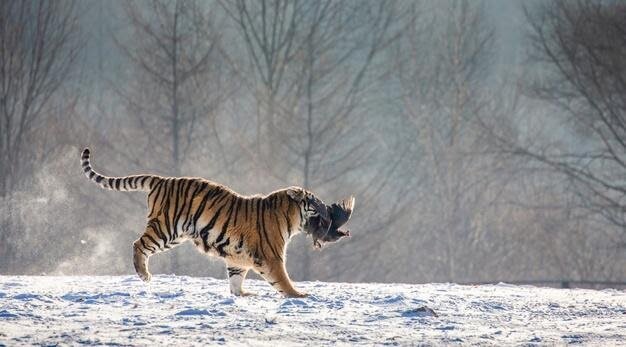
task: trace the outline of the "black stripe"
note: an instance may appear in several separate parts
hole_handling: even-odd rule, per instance
[[[151,236],[148,234],[144,234],[144,237],[146,237],[159,248],[161,247],[159,243]],[[164,239],[164,244],[166,244],[165,240]]]
[[[291,236],[291,223],[290,219],[287,214],[287,213],[283,211],[283,214],[287,223],[288,235]]]
[[[226,191],[223,191],[219,194],[223,194],[222,195],[218,197],[216,195],[216,199],[210,204],[208,208],[209,210],[215,206],[217,206],[217,204],[222,202],[224,199],[230,196]]]
[[[241,205],[244,199],[238,197],[237,200],[237,205],[235,208],[235,214],[233,222],[233,227],[236,227],[239,214],[239,213],[241,209]]]
[[[228,212],[228,216],[221,229],[221,233],[219,235],[216,239],[215,243],[217,244],[221,242],[227,230],[230,220],[232,216],[233,208],[236,202],[236,198],[234,196],[229,206]]]
[[[283,234],[282,236],[282,231],[280,228],[280,224],[278,214],[275,210],[271,212],[274,217],[275,221],[277,227],[279,228],[278,233],[281,238],[281,240],[283,241],[283,245],[285,241]]]
[[[177,225],[177,221],[179,217],[178,208],[179,199],[182,186],[183,181],[185,180],[181,179],[174,183],[176,190],[175,196],[176,195],[174,207],[174,213],[172,223],[173,232],[174,238],[177,238],[178,234]]]
[[[262,224],[263,229],[262,227],[263,232],[265,235],[266,239],[270,240],[268,235],[265,226],[265,214],[266,204],[269,205],[268,201],[265,199],[263,199],[263,203]],[[278,253],[278,252],[272,243],[268,241],[268,245],[273,254],[280,260],[282,261],[282,257]]]
[[[254,264],[259,267],[261,267],[263,264],[262,258],[259,255],[259,247],[257,247],[254,252],[250,254],[250,255],[253,259]],[[263,254],[263,251],[261,247],[261,254]],[[263,274],[263,272],[260,273]]]
[[[170,224],[169,210],[171,202],[171,198],[174,187],[174,180],[166,179],[165,187],[164,200],[165,204],[162,209],[164,218],[165,226],[165,231],[173,240],[173,231]]]
[[[237,275],[241,275],[244,271],[244,269],[233,267],[229,267],[227,268],[228,272],[228,276],[231,277]]]
[[[279,255],[277,251],[273,245],[269,240],[269,239],[266,228],[265,227],[265,214],[266,204],[268,202],[264,199],[262,199],[263,203],[262,202],[261,221],[261,226],[262,226],[261,230],[265,237],[268,241],[267,243],[269,247],[272,252],[278,259],[282,261],[282,259],[281,255]]]
[[[161,224],[159,222],[154,230],[158,232],[160,238],[161,238],[166,241],[164,242],[167,244],[168,244],[173,240],[168,236],[170,236],[167,232],[167,230],[164,230]]]
[[[89,175],[90,180],[91,179],[95,176],[95,172],[93,171],[91,171]]]
[[[156,191],[158,196],[158,192],[157,189],[161,187],[164,181],[162,180],[160,180],[154,188],[150,187],[151,191],[148,195],[148,200]]]
[[[100,183],[103,179],[105,177],[98,175],[95,180],[96,180],[97,183]]]
[[[193,221],[193,227],[194,233],[195,235],[196,225],[197,227],[197,222],[202,213],[203,212],[207,202],[214,194],[216,190],[217,189],[211,189],[205,193],[205,195],[202,200],[198,206],[197,210],[196,210],[192,219]]]
[[[216,248],[216,249],[221,257],[225,257],[228,256],[228,253],[223,249],[230,244],[230,238],[227,238],[223,243],[218,245]]]
[[[215,206],[215,208],[218,204],[220,202],[229,196],[225,191],[221,191],[221,193],[225,193],[223,195],[218,198],[213,200],[213,201],[206,210],[209,211]],[[224,206],[223,204],[218,210],[219,211],[221,211]]]
[[[155,195],[153,204],[152,205],[152,209],[150,215],[153,213],[155,208],[159,206],[162,210],[162,206],[159,205],[164,201],[165,197],[165,192],[167,188],[167,184],[165,180],[160,180],[160,182],[156,185],[154,190],[150,193],[148,199],[150,198],[150,194],[154,193],[156,191],[157,194]],[[163,191],[163,196],[161,199],[161,194]]]
[[[116,178],[115,181],[115,188],[116,190],[120,190],[120,186],[121,180],[120,178]]]
[[[149,255],[144,252],[144,250],[142,248],[138,247],[135,248],[140,251],[144,256],[148,257]]]
[[[224,257],[228,255],[224,250],[224,246],[225,247],[230,244],[230,239],[228,238],[223,242],[221,242],[226,234],[229,223],[232,216],[233,210],[234,205],[235,207],[236,200],[237,198],[233,196],[233,197],[228,210],[228,216],[221,229],[221,232],[215,240],[216,248],[220,256]]]
[[[108,180],[108,184],[109,188],[113,188],[113,180],[114,180],[113,178],[109,178]]]
[[[203,240],[205,245],[205,249],[208,249],[208,245],[207,241],[208,237],[208,233],[214,226],[223,208],[223,207],[224,206],[220,207],[212,218],[207,225],[200,230],[199,234],[200,236]]]
[[[163,231],[159,222],[155,217],[154,219],[153,219],[149,222],[149,226],[154,230],[158,237],[165,241],[164,242],[166,245],[169,241],[166,234]]]
[[[189,199],[187,199],[188,207],[187,211],[185,214],[185,219],[183,222],[183,230],[188,231],[190,224],[192,220],[191,210],[193,206],[193,202],[196,196],[202,191],[203,191],[207,184],[208,183],[204,182],[203,183],[199,185],[197,184]]]
[[[193,206],[193,202],[197,194],[203,189],[203,185],[200,185],[196,184],[191,196],[185,199],[187,204],[188,204],[187,209],[187,211],[183,214],[185,215],[185,219],[183,221],[182,228],[183,226],[183,231],[188,232],[189,227],[192,220],[191,215],[191,209]]]
[[[143,239],[143,235],[140,239],[140,241],[143,247],[152,253],[154,253],[156,249],[151,248],[153,247],[148,247],[145,243]]]
[[[178,207],[178,203],[176,206],[174,220],[174,227],[177,228],[180,220],[183,215],[184,211],[186,208],[187,196],[189,193],[189,189],[191,188],[192,182],[191,180],[183,179],[179,189],[180,189],[179,194],[178,192],[177,198],[181,203],[180,207]],[[183,226],[181,224],[181,232]]]
[[[84,168],[84,172],[86,172],[91,171],[91,167],[88,166]]]
[[[258,199],[256,205],[256,222],[257,232],[261,233],[262,232],[261,227],[261,218],[260,214],[261,210],[261,199]],[[265,257],[265,253],[263,248],[263,244],[264,240],[261,234],[259,236],[259,249],[264,259]]]
[[[143,176],[140,183],[142,189],[146,189],[143,187],[145,187],[144,185],[145,181],[150,177],[148,176]]]

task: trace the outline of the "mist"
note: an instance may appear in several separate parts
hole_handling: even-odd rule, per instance
[[[146,211],[146,194],[104,191],[85,178],[79,160],[83,147],[91,148],[93,169],[111,177],[145,173],[208,178],[243,194],[264,194],[292,185],[305,187],[328,203],[355,195],[357,204],[348,226],[353,236],[317,251],[304,233],[293,238],[288,248],[287,270],[294,280],[421,283],[436,282],[477,283],[503,282],[623,288],[626,284],[626,54],[619,29],[626,29],[624,7],[610,2],[426,1],[79,1],[5,1],[0,4],[0,199],[0,275],[133,275],[132,244],[144,231]],[[157,274],[226,277],[223,261],[203,256],[189,243],[151,258],[151,271]]]

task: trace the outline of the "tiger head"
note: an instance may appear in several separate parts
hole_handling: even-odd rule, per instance
[[[336,242],[343,238],[350,235],[349,231],[340,230],[339,227],[346,223],[350,217],[354,201],[353,197],[344,201],[339,205],[335,203],[329,206],[310,192],[298,187],[290,187],[287,192],[291,199],[299,203],[300,209],[300,214],[303,218],[301,227],[304,232],[312,237],[313,241],[313,246],[318,249],[322,247],[325,243]]]
[[[319,217],[325,220],[330,220],[326,206],[323,201],[318,198],[312,193],[300,187],[289,187],[287,191],[288,196],[298,204],[301,212],[301,216],[303,216],[303,223],[306,223],[310,219],[314,217]]]

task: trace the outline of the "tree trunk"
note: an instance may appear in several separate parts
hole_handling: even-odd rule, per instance
[[[180,122],[179,115],[178,94],[178,44],[177,29],[180,2],[178,0],[175,5],[173,26],[172,45],[172,99],[172,160],[172,173],[175,177],[180,175],[180,131]],[[177,252],[172,252],[170,267],[170,272],[174,273],[178,271],[180,262]],[[173,226],[175,233],[176,226]]]

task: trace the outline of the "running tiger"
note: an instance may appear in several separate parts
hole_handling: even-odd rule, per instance
[[[265,196],[242,196],[224,186],[202,178],[164,177],[153,175],[135,175],[123,177],[107,177],[95,172],[90,165],[90,152],[87,147],[82,153],[82,165],[85,175],[102,188],[119,191],[148,191],[148,212],[146,230],[133,244],[133,263],[138,276],[146,282],[150,281],[151,275],[148,269],[148,260],[150,256],[172,248],[191,239],[199,251],[206,254],[222,257],[227,265],[231,293],[238,296],[252,294],[242,290],[242,284],[249,269],[257,272],[279,292],[286,297],[303,297],[307,295],[296,290],[287,273],[285,265],[286,246],[292,236],[304,230],[308,233],[308,221],[312,218],[325,220],[328,225],[333,223],[325,204],[310,192],[298,187],[291,187],[275,191]],[[319,229],[317,225],[310,229]]]

